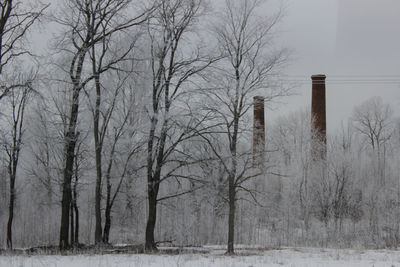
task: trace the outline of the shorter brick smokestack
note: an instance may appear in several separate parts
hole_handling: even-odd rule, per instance
[[[316,141],[312,146],[313,154],[314,157],[326,158],[326,144],[327,140],[326,135],[326,88],[325,84],[326,76],[322,74],[311,76],[312,82],[312,112],[311,110],[312,118],[312,130],[315,135]]]
[[[253,137],[253,167],[263,167],[264,160],[265,142],[265,129],[264,106],[264,97],[260,96],[256,96],[253,98],[254,102],[254,114]]]

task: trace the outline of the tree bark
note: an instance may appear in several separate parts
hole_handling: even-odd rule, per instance
[[[70,242],[71,246],[74,246],[75,244],[75,239],[74,241],[75,236],[74,229],[74,216],[73,203],[74,201],[72,200],[70,208]]]
[[[7,247],[8,249],[12,249],[13,248],[12,241],[12,226],[14,214],[15,193],[15,178],[11,178],[10,185],[10,189],[9,208],[9,216],[7,226]]]
[[[155,103],[155,99],[153,99],[153,108],[154,114],[151,120],[151,127],[147,147],[147,182],[148,186],[147,190],[148,196],[148,216],[146,225],[145,240],[145,250],[153,251],[157,249],[155,244],[154,233],[156,221],[157,211],[157,193],[159,185],[155,183],[153,172],[153,162],[154,164],[153,155],[153,151],[155,132],[157,121],[158,110],[157,109],[158,105]],[[153,88],[153,98],[155,98],[155,92]]]
[[[59,245],[61,250],[67,249],[69,248],[69,244],[68,240],[69,236],[69,216],[71,200],[71,182],[73,166],[74,158],[75,140],[75,133],[71,131],[66,135],[67,144],[66,145],[66,160],[64,172],[63,186],[61,206],[62,206],[61,222],[60,231],[60,236]],[[75,109],[77,114],[77,110],[77,106]],[[77,115],[72,116],[77,117]],[[72,112],[73,115],[75,112]],[[75,121],[76,124],[76,118]]]
[[[73,207],[74,207],[75,215],[75,232],[74,241],[76,245],[79,245],[79,211],[78,207],[76,203],[76,201],[75,200]]]
[[[72,196],[71,189],[71,182],[73,174],[76,140],[77,136],[75,132],[77,123],[79,108],[79,101],[80,87],[75,84],[73,92],[73,101],[71,109],[68,131],[65,136],[65,152],[66,156],[65,161],[65,166],[63,175],[62,198],[61,204],[62,208],[61,220],[60,233],[59,246],[61,250],[69,249],[69,244],[68,240],[69,236],[69,215]],[[80,60],[80,70],[82,67],[85,55],[81,55]],[[77,73],[81,73],[79,69]]]
[[[157,199],[156,201],[157,196],[155,187],[159,188],[157,187],[159,186],[153,186],[152,183],[149,183],[148,188],[148,199],[149,211],[147,223],[146,228],[146,234],[145,239],[146,237],[145,248],[146,250],[151,251],[157,250],[157,249],[154,236],[155,227],[156,223],[157,209]]]
[[[148,166],[148,199],[149,211],[147,223],[146,228],[146,236],[145,249],[152,251],[157,250],[157,249],[154,237],[154,232],[156,223],[157,213],[157,199],[160,185],[161,171],[163,163],[165,144],[167,134],[167,130],[168,120],[164,120],[164,121],[161,133],[160,142],[157,148],[157,155],[156,166],[154,175],[152,171],[153,161],[151,160]],[[152,147],[154,135],[150,135],[152,140],[149,148],[150,157],[153,151]],[[166,105],[166,112],[168,113],[168,107],[170,106]]]
[[[109,176],[107,176],[107,196],[106,203],[105,216],[105,220],[103,236],[103,242],[105,243],[109,243],[109,237],[111,225],[111,185],[109,180]]]
[[[240,97],[239,93],[240,81],[239,70],[237,67],[235,72],[236,76],[236,89],[234,105],[233,120],[233,131],[231,140],[230,145],[230,149],[232,164],[230,172],[228,177],[229,189],[228,195],[229,203],[228,228],[228,239],[227,254],[234,254],[234,234],[235,214],[236,190],[236,186],[235,182],[237,170],[237,146],[239,127],[239,122],[241,110],[241,106],[239,102]]]
[[[235,203],[236,199],[235,192],[234,177],[230,176],[229,179],[229,208],[228,229],[228,239],[227,254],[234,254],[234,235],[235,215]]]
[[[95,79],[96,96],[96,100],[93,120],[94,124],[93,128],[94,138],[95,151],[96,173],[95,201],[95,244],[98,244],[102,242],[102,229],[101,206],[101,200],[102,176],[102,150],[103,146],[102,137],[99,129],[100,117],[101,94],[100,79],[100,74],[96,71],[95,52],[94,46],[92,49],[93,56],[92,63],[93,72]]]
[[[78,184],[79,176],[79,164],[77,160],[76,158],[75,163],[75,179],[72,191],[71,213],[74,213],[74,215],[71,219],[72,221],[74,216],[75,218],[74,225],[74,232],[71,236],[71,244],[74,245],[79,245],[79,209],[77,204],[78,194],[77,188]],[[79,151],[79,145],[77,150]]]

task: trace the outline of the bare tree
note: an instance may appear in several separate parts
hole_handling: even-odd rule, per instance
[[[82,1],[74,0],[70,0],[66,2],[65,10],[69,10],[72,16],[66,15],[62,15],[53,19],[65,28],[64,34],[61,38],[59,45],[60,49],[68,53],[71,57],[69,67],[66,71],[70,77],[72,100],[69,115],[67,119],[68,123],[68,127],[64,138],[65,144],[65,160],[63,186],[61,225],[60,230],[60,240],[59,244],[61,249],[65,249],[69,247],[68,241],[71,195],[71,181],[73,174],[75,151],[77,136],[76,129],[78,120],[79,108],[79,100],[81,91],[87,84],[93,80],[98,84],[99,75],[113,68],[118,61],[119,57],[115,60],[112,58],[102,64],[94,65],[93,72],[88,72],[85,68],[86,59],[88,54],[93,47],[104,45],[104,40],[117,32],[122,31],[139,24],[146,20],[148,12],[146,11],[134,17],[125,17],[121,13],[128,5],[131,1],[114,0],[110,1],[100,0],[88,0]],[[96,242],[101,242],[101,213],[96,215]],[[91,58],[94,59],[93,53]]]
[[[10,125],[12,129],[10,139],[12,139],[5,142],[5,149],[7,154],[8,164],[8,171],[10,182],[9,217],[7,227],[7,247],[12,249],[12,227],[14,211],[15,197],[15,183],[19,157],[22,143],[23,123],[23,118],[27,99],[31,84],[30,80],[15,78],[14,72],[21,72],[17,67],[13,67],[6,73],[6,65],[12,65],[16,60],[24,55],[31,55],[26,43],[26,36],[33,24],[40,18],[47,6],[40,5],[36,10],[30,10],[22,1],[2,0],[0,3],[0,99],[4,98],[11,92],[10,100],[11,112],[11,116]],[[14,92],[14,90],[20,90],[22,87],[22,92]]]
[[[394,131],[393,116],[393,111],[389,104],[384,104],[381,97],[374,97],[354,108],[352,118],[354,127],[357,133],[360,134],[368,145],[376,155],[378,164],[377,169],[379,173],[380,183],[384,184],[385,182],[386,153],[387,147],[387,143],[392,136]]]
[[[0,79],[0,99],[7,95],[9,91],[15,88],[19,88],[22,84],[14,84],[7,80],[7,76],[4,77],[6,66],[12,64],[16,59],[20,58],[24,55],[32,55],[27,46],[26,36],[33,24],[40,18],[44,11],[49,6],[46,6],[39,4],[36,10],[31,9],[27,4],[20,0],[1,0],[0,3],[0,75],[2,75]]]
[[[330,161],[329,170],[333,179],[333,186],[332,211],[335,224],[335,232],[342,231],[343,218],[350,218],[353,220],[359,220],[362,215],[361,203],[362,197],[362,193],[355,188],[354,162],[353,138],[353,134],[349,128],[346,132],[343,128],[340,136],[336,138],[331,146],[332,151],[329,160]]]
[[[191,192],[193,188],[161,197],[159,195],[160,184],[172,178],[190,178],[178,172],[184,167],[190,165],[191,156],[180,149],[184,142],[197,135],[198,128],[201,124],[201,118],[197,118],[183,107],[190,109],[190,104],[185,103],[190,97],[183,98],[188,91],[188,84],[196,79],[215,59],[202,55],[201,42],[192,31],[204,9],[204,0],[161,0],[154,19],[149,24],[148,34],[150,41],[151,103],[148,109],[150,120],[149,131],[147,137],[147,176],[148,214],[145,237],[145,247],[148,251],[157,249],[154,237],[157,215],[157,205],[160,201]],[[191,42],[187,42],[188,37],[199,42],[195,45]]]
[[[392,134],[393,130],[391,126],[392,122],[393,111],[389,104],[384,104],[381,97],[373,97],[360,105],[354,108],[352,118],[354,126],[357,132],[364,136],[371,147],[374,150],[380,151],[384,143],[388,141]]]
[[[288,91],[282,87],[278,88],[274,87],[271,77],[279,71],[286,59],[286,53],[284,49],[274,50],[272,44],[272,34],[281,16],[281,11],[263,19],[257,15],[257,10],[263,1],[252,0],[236,1],[227,0],[223,11],[217,24],[215,31],[221,51],[225,56],[215,77],[216,89],[207,91],[207,94],[212,101],[210,105],[224,127],[221,131],[226,135],[227,143],[226,143],[228,154],[223,156],[214,148],[213,153],[218,157],[223,165],[227,175],[229,212],[228,225],[228,239],[227,254],[234,254],[234,229],[237,192],[243,190],[247,191],[244,185],[246,181],[261,174],[260,170],[250,173],[251,151],[244,151],[240,141],[245,131],[245,117],[252,106],[252,97],[262,89],[266,91],[265,101],[268,102],[277,97],[287,95]],[[238,161],[242,161],[241,168]]]
[[[131,160],[140,150],[143,144],[136,140],[135,119],[134,113],[135,109],[134,89],[126,85],[122,82],[121,86],[127,87],[115,96],[119,98],[112,98],[112,108],[115,112],[116,118],[109,119],[107,123],[107,130],[104,137],[108,144],[104,152],[106,154],[105,158],[106,166],[104,174],[106,189],[106,196],[104,216],[105,220],[102,239],[103,243],[108,243],[111,227],[111,213],[115,202],[121,190],[125,178],[131,171]],[[102,130],[106,130],[103,126]],[[109,112],[105,113],[110,115]],[[119,102],[118,106],[116,102]],[[112,180],[118,180],[115,182]],[[113,191],[113,186],[115,187]]]
[[[134,65],[134,61],[132,53],[135,46],[136,38],[125,38],[129,36],[125,31],[132,26],[136,26],[144,22],[153,11],[153,6],[134,19],[126,17],[125,10],[130,7],[131,1],[112,1],[107,3],[105,2],[100,5],[99,11],[92,10],[95,12],[106,12],[110,13],[109,17],[104,21],[115,21],[120,29],[115,31],[110,32],[111,26],[107,23],[101,23],[99,29],[99,37],[103,36],[97,45],[91,47],[90,54],[96,97],[95,103],[90,106],[93,117],[93,129],[96,164],[95,214],[96,216],[95,239],[96,244],[105,239],[102,234],[101,211],[101,192],[103,175],[102,164],[103,166],[102,158],[103,146],[110,120],[115,110],[116,100],[126,81],[126,77],[122,77],[115,72],[115,70],[126,71],[133,71],[129,69],[123,70],[123,63],[131,62],[130,65]],[[117,81],[114,85],[104,85],[102,79],[102,74],[107,68],[114,71],[114,75],[118,77],[122,81]],[[114,94],[110,96],[111,100],[108,105],[102,95],[112,86],[114,87]],[[123,40],[129,45],[120,45],[121,40]],[[119,129],[123,130],[125,124]],[[132,30],[130,35],[135,35]],[[118,143],[118,138],[113,140]],[[108,240],[108,233],[106,239]]]
[[[9,98],[10,115],[6,117],[10,128],[4,135],[3,145],[7,155],[7,159],[9,182],[9,214],[7,226],[7,248],[12,249],[13,245],[12,240],[12,229],[14,214],[14,209],[16,197],[16,182],[18,166],[23,143],[23,135],[25,130],[24,119],[26,108],[31,91],[32,91],[30,86],[26,86],[20,90],[13,90],[9,92],[8,100]]]

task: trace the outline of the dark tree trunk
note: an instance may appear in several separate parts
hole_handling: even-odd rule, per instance
[[[101,208],[101,175],[102,177],[101,171],[101,167],[100,163],[97,162],[102,160],[98,159],[102,156],[98,156],[98,154],[96,151],[96,163],[97,175],[96,179],[95,200],[95,244],[97,244],[101,243],[102,239],[102,229]]]
[[[234,237],[235,231],[234,233],[235,215],[235,208],[236,196],[235,190],[234,179],[235,177],[230,176],[229,179],[229,207],[228,228],[228,239],[227,254],[234,254]]]
[[[71,109],[69,119],[67,131],[64,138],[65,146],[64,150],[65,156],[65,162],[63,174],[62,195],[61,207],[62,207],[60,231],[59,246],[61,250],[69,249],[69,244],[68,240],[69,236],[69,214],[72,196],[71,183],[74,172],[75,149],[77,138],[76,130],[79,111],[79,102],[80,90],[82,89],[81,78],[83,65],[87,51],[85,47],[79,51],[79,54],[77,62],[73,61],[71,66],[74,67],[76,62],[76,71],[72,68],[70,74],[73,84]],[[90,33],[88,33],[86,39],[86,44],[90,39]]]
[[[68,131],[65,136],[65,151],[66,155],[63,181],[62,199],[61,203],[62,209],[61,219],[60,234],[59,246],[61,250],[69,249],[69,222],[71,201],[72,197],[71,186],[71,182],[73,174],[74,165],[75,153],[76,140],[77,136],[75,133],[77,122],[79,107],[79,98],[80,88],[75,85],[73,93],[73,102],[72,104]],[[81,67],[83,63],[83,56],[81,59]]]
[[[109,242],[109,237],[111,226],[111,215],[110,208],[108,207],[106,207],[106,209],[105,216],[106,214],[105,220],[103,236],[103,243],[108,244]]]
[[[74,225],[74,231],[71,235],[71,244],[74,245],[78,245],[79,243],[79,210],[77,204],[78,198],[78,194],[77,189],[79,177],[79,169],[78,158],[76,158],[75,163],[75,179],[72,191],[72,195],[71,212],[74,216],[71,216],[71,225]],[[78,145],[78,149],[79,151],[79,147]],[[75,221],[74,219],[75,216]]]
[[[115,150],[116,143],[117,139],[115,139],[114,142],[113,146],[110,153],[108,165],[105,176],[106,180],[106,202],[105,217],[105,221],[103,233],[103,242],[105,243],[109,243],[109,238],[111,226],[111,212],[114,200],[119,191],[120,186],[117,186],[117,188],[113,198],[113,200],[111,196],[111,187],[112,189],[111,180],[111,171],[112,169]]]
[[[97,244],[101,242],[102,238],[102,231],[101,212],[101,177],[97,176],[96,183],[96,187],[95,192],[96,190],[95,197],[95,243]]]
[[[145,249],[151,251],[158,250],[155,241],[154,234],[157,216],[157,200],[159,189],[160,183],[161,171],[163,163],[165,143],[166,138],[167,134],[167,130],[168,120],[165,120],[163,126],[160,139],[160,142],[158,146],[156,165],[155,171],[153,175],[152,161],[148,161],[148,168],[147,172],[148,180],[148,199],[149,211],[148,218],[146,226],[146,236]],[[151,143],[149,147],[150,155],[152,154],[152,145],[154,135],[149,135],[152,136]],[[166,109],[168,112],[168,104]]]
[[[75,244],[79,245],[79,210],[77,205],[76,202],[75,202],[73,206],[75,213],[75,233],[74,240]]]
[[[232,159],[232,164],[228,179],[229,188],[228,189],[229,213],[228,218],[228,239],[227,254],[234,254],[234,237],[235,231],[234,233],[235,216],[236,190],[236,186],[235,182],[237,171],[237,144],[239,128],[239,122],[241,106],[239,103],[239,91],[238,86],[236,91],[233,127],[233,132],[230,144],[230,150]],[[238,71],[236,71],[237,82],[237,86],[240,85],[239,80]]]
[[[105,216],[105,220],[103,236],[103,242],[105,243],[109,243],[109,237],[111,225],[111,202],[111,185],[109,179],[107,179],[107,196],[106,203]]]
[[[70,242],[71,246],[74,246],[75,244],[75,239],[74,241],[75,236],[74,229],[74,215],[73,204],[73,200],[70,207]]]
[[[100,78],[98,73],[96,73],[95,66],[95,62],[93,62],[93,70],[95,78],[96,94],[96,101],[94,113],[94,125],[93,129],[94,137],[95,152],[96,164],[96,177],[95,200],[95,244],[98,244],[102,242],[102,229],[101,206],[101,199],[102,177],[102,148],[103,144],[101,134],[99,130],[100,111],[101,97]],[[95,53],[94,46],[91,52]],[[94,55],[93,53],[93,59]]]
[[[131,152],[126,161],[123,172],[120,178],[119,183],[116,187],[114,194],[112,196],[111,171],[113,166],[114,158],[115,151],[117,142],[119,138],[119,135],[116,135],[114,141],[112,148],[110,152],[108,165],[107,169],[105,173],[106,185],[106,201],[105,216],[105,220],[103,234],[103,243],[109,243],[109,239],[111,226],[111,214],[113,205],[116,198],[120,191],[121,186],[125,176],[127,169],[128,163],[130,159],[134,154],[134,151]]]
[[[154,164],[153,155],[153,151],[155,132],[157,121],[158,112],[157,111],[157,105],[153,102],[154,113],[155,113],[151,121],[151,127],[147,147],[148,151],[147,160],[147,182],[148,186],[147,190],[148,196],[148,215],[146,227],[145,238],[145,250],[152,251],[157,250],[154,235],[155,226],[156,222],[157,210],[157,196],[159,185],[155,179],[155,175],[153,172],[153,162]],[[153,92],[153,98],[155,93]]]
[[[61,206],[62,206],[61,222],[60,231],[60,236],[59,245],[61,250],[68,249],[69,245],[68,238],[69,240],[69,216],[71,201],[71,181],[73,166],[74,157],[75,139],[75,133],[70,133],[66,135],[67,143],[67,149],[66,162],[64,172],[63,186]]]
[[[13,248],[12,241],[12,226],[14,214],[15,193],[15,178],[13,178],[11,177],[10,185],[10,189],[9,208],[9,216],[7,226],[7,247],[8,249],[12,249]]]
[[[152,184],[149,184],[148,189],[148,199],[149,211],[147,223],[146,228],[146,234],[145,239],[146,237],[145,248],[146,250],[151,251],[157,250],[156,244],[155,241],[154,234],[156,222],[157,210],[157,195],[155,192],[155,187],[159,187],[157,186],[152,186]]]

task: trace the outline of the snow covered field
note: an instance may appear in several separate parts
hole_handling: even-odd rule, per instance
[[[376,250],[347,250],[325,249],[313,249],[307,248],[272,250],[263,251],[259,250],[238,250],[238,256],[224,256],[222,249],[213,249],[209,247],[206,254],[194,254],[164,255],[160,254],[154,255],[145,254],[91,255],[61,256],[0,256],[0,266],[3,267],[117,267],[259,267],[280,266],[303,267],[332,267],[336,266],[363,267],[395,267],[400,266],[400,251]]]

